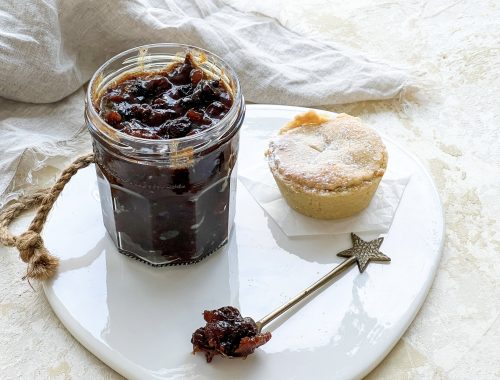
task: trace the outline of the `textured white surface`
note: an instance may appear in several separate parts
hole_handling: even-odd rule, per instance
[[[426,87],[417,99],[409,102],[389,101],[359,103],[330,109],[360,116],[370,125],[401,143],[418,156],[433,174],[443,201],[447,226],[447,234],[441,266],[427,300],[416,319],[403,338],[383,362],[369,375],[368,379],[492,379],[500,377],[500,223],[497,218],[500,213],[498,182],[500,175],[500,139],[498,90],[500,86],[500,29],[498,25],[500,6],[496,1],[458,1],[454,0],[393,2],[365,0],[339,1],[294,1],[274,1],[273,9],[268,9],[290,28],[315,34],[368,52],[378,57],[413,65],[421,71]],[[101,379],[120,379],[118,375],[90,354],[69,335],[51,311],[38,285],[35,293],[21,278],[25,267],[11,250],[0,248],[0,373],[2,378]],[[245,6],[264,7],[265,0],[251,0]]]

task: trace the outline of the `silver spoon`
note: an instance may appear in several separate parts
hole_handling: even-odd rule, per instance
[[[363,273],[370,261],[389,262],[390,258],[378,250],[383,242],[383,237],[367,242],[363,240],[353,233],[351,233],[353,247],[337,254],[338,256],[348,258],[345,260],[303,291],[287,302],[256,322],[259,334],[263,327],[277,318],[301,301],[328,283],[328,282],[348,268],[354,263],[357,262],[360,272]]]
[[[381,237],[371,241],[365,241],[355,234],[351,233],[353,247],[336,254],[347,259],[345,260],[303,291],[287,302],[256,322],[257,334],[261,333],[264,327],[304,299],[309,296],[332,280],[335,277],[350,267],[356,262],[361,273],[363,273],[369,263],[373,261],[378,262],[389,262],[390,258],[381,252],[379,250],[384,238]],[[216,351],[225,358],[236,358],[239,356],[230,356],[218,350]]]

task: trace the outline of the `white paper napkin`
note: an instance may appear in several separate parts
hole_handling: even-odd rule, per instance
[[[412,174],[394,172],[389,169],[384,176],[369,206],[360,213],[354,216],[335,220],[321,220],[308,217],[301,214],[289,207],[279,190],[265,160],[261,160],[256,166],[240,172],[239,179],[258,203],[279,226],[288,237],[311,235],[334,235],[355,232],[375,232],[381,234],[388,232],[405,188]]]

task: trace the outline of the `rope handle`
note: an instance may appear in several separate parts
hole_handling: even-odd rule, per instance
[[[94,162],[94,154],[89,154],[78,158],[68,167],[63,171],[52,188],[40,190],[32,194],[23,197],[6,207],[0,213],[0,243],[5,246],[14,247],[18,249],[21,260],[27,264],[27,272],[23,279],[33,279],[44,281],[54,276],[59,264],[59,259],[51,254],[44,245],[42,238],[40,234],[44,226],[48,215],[60,193],[73,176],[81,169]],[[14,236],[8,229],[9,226],[21,212],[34,208],[38,206],[37,211],[27,230],[18,236]]]

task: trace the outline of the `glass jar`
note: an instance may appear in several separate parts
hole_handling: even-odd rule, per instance
[[[236,186],[236,163],[238,154],[239,132],[245,113],[244,101],[236,74],[224,61],[212,53],[192,46],[177,44],[157,44],[138,47],[124,52],[112,58],[97,70],[89,84],[86,97],[85,117],[88,128],[92,136],[102,213],[105,226],[120,252],[154,266],[195,263],[210,254],[226,243],[233,224]],[[182,61],[187,52],[191,53],[199,67],[214,77],[224,81],[233,98],[233,104],[225,116],[217,123],[209,128],[194,135],[170,140],[156,140],[134,137],[113,128],[100,117],[96,107],[103,91],[125,74],[140,71],[152,72],[163,69],[172,63]]]

